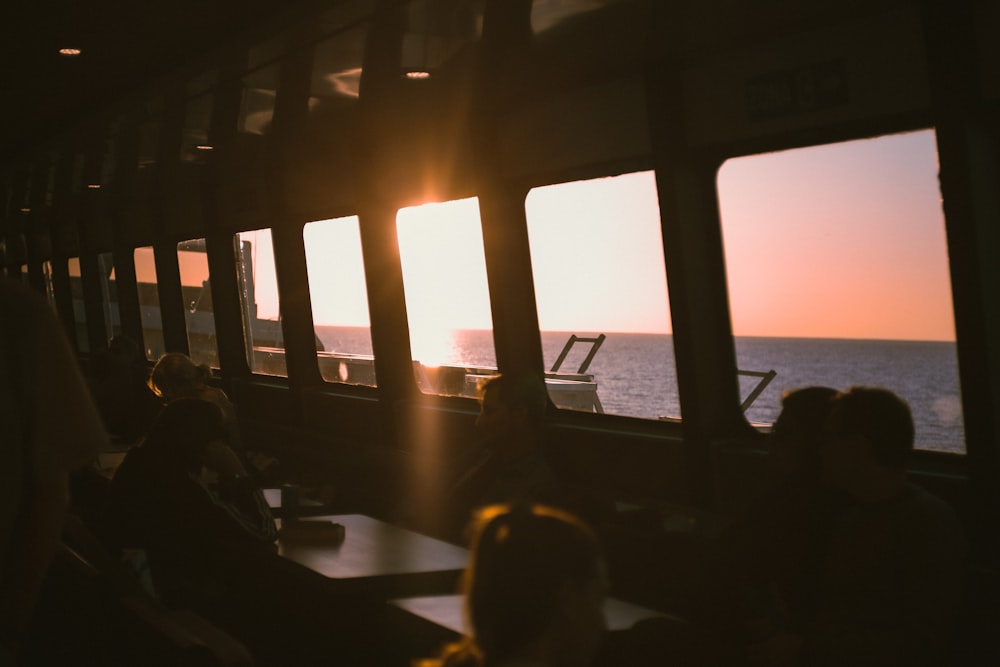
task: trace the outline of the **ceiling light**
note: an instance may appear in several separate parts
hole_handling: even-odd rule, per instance
[[[405,78],[413,80],[422,80],[429,79],[431,75],[426,71],[407,71],[405,74]]]
[[[20,212],[23,213],[28,213],[32,210],[31,209],[27,207],[22,207],[24,208],[20,208]]]
[[[58,52],[60,55],[72,57],[74,56],[78,56],[82,53],[80,49],[76,48],[61,48]]]
[[[101,189],[102,186],[99,184],[88,184],[86,188],[91,189],[97,190],[95,189]]]
[[[197,144],[196,149],[202,151],[209,151],[213,150],[214,147],[210,145],[198,145]]]

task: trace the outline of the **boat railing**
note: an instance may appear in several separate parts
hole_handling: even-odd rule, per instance
[[[777,372],[772,369],[768,371],[750,371],[737,369],[737,374],[743,376],[760,378],[758,382],[743,401],[741,405],[741,411],[744,412],[748,409],[776,376]]]
[[[595,337],[584,337],[571,334],[550,370],[553,373],[558,372],[569,353],[576,343],[590,343],[591,347],[576,373],[580,374],[584,374],[593,360],[596,354],[606,338],[606,335],[602,333]]]

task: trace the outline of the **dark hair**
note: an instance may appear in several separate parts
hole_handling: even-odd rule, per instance
[[[834,434],[842,436],[862,435],[869,441],[873,458],[882,466],[902,470],[907,458],[913,448],[915,432],[911,411],[906,402],[894,393],[884,388],[855,386],[834,396],[829,430]]]
[[[490,377],[481,381],[478,386],[478,394],[481,400],[486,395],[487,391],[496,391],[500,402],[509,408],[525,407],[526,415],[530,423],[539,424],[543,422],[548,405],[548,395],[544,380],[539,374],[529,373],[521,374],[503,374]]]
[[[212,403],[198,399],[185,398],[171,402],[164,407],[152,426],[146,442],[144,446],[149,447],[152,454],[162,459],[165,465],[181,468],[184,472],[194,472],[200,469],[208,443],[217,440],[227,440],[227,431],[222,413],[219,407]]]
[[[562,510],[538,504],[517,506],[497,505],[485,508],[478,515],[470,562],[464,581],[468,619],[472,630],[472,638],[463,645],[452,647],[452,654],[443,660],[446,665],[480,664],[487,659],[492,663],[506,659],[516,651],[543,634],[556,613],[560,594],[566,583],[585,585],[599,575],[602,559],[596,536],[581,520]]]
[[[824,429],[831,410],[832,399],[837,393],[836,389],[820,386],[810,386],[786,391],[782,397],[782,410],[773,426],[772,433],[779,443],[787,444],[783,449],[783,461],[794,461],[794,474],[798,476],[807,475],[818,479],[821,467],[820,449],[824,439]]]
[[[833,388],[822,386],[810,386],[802,388],[789,390],[782,395],[782,412],[778,421],[781,422],[782,418],[791,418],[795,424],[812,435],[820,436],[830,412],[832,399],[838,392]],[[778,422],[774,425],[778,429]]]

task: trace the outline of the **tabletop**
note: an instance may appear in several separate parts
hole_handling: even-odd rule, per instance
[[[278,538],[278,555],[300,564],[330,579],[344,580],[443,573],[458,575],[466,566],[469,555],[465,549],[365,515],[348,514],[314,517],[303,521],[326,521],[344,525],[344,539],[340,541]]]
[[[411,614],[461,635],[467,633],[463,607],[464,595],[447,595],[425,596],[390,600],[389,604]],[[610,597],[605,599],[604,608],[607,624],[610,631],[626,630],[632,627],[636,622],[650,618],[669,617],[669,614]]]

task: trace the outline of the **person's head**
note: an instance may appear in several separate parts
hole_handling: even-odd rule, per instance
[[[205,385],[212,373],[206,364],[196,365],[187,355],[180,353],[166,353],[160,357],[153,369],[148,384],[156,395],[168,401],[187,397],[192,398],[197,396],[201,388]]]
[[[770,453],[773,469],[781,476],[797,476],[806,481],[818,481],[820,473],[820,451],[824,437],[826,424],[832,405],[832,399],[838,392],[834,389],[820,385],[785,391],[782,397],[782,410],[773,426]]]
[[[881,388],[855,386],[833,397],[827,428],[827,436],[823,454],[824,476],[832,486],[845,487],[860,470],[872,468],[887,472],[902,473],[909,454],[913,450],[915,431],[911,412],[908,404],[891,391]]]
[[[544,422],[548,401],[547,391],[543,379],[539,375],[526,373],[499,375],[488,378],[481,382],[478,388],[480,403],[480,412],[475,425],[490,443],[506,443],[540,429]]]
[[[603,601],[607,584],[603,561],[596,536],[584,523],[569,513],[543,505],[506,506],[496,505],[480,511],[469,565],[465,577],[467,611],[475,646],[491,663],[521,657],[546,657],[552,665],[575,667],[589,664],[596,653],[605,629]]]
[[[197,473],[201,469],[209,443],[217,441],[227,441],[227,432],[221,411],[215,404],[199,399],[183,398],[168,403],[152,425],[146,444],[155,456],[160,456],[163,464],[185,473]]]
[[[108,352],[122,365],[140,363],[145,361],[145,356],[141,346],[135,340],[129,336],[124,334],[118,334],[109,339],[108,344]]]

